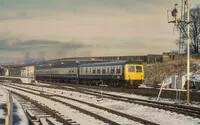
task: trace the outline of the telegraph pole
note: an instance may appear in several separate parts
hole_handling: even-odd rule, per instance
[[[189,105],[190,100],[189,96],[190,98],[189,92],[190,83],[189,85],[190,82],[189,81],[190,76],[189,78],[190,66],[190,11],[189,4],[189,0],[184,1],[186,2],[187,12],[187,105]]]

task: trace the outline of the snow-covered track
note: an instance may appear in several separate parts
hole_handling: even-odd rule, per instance
[[[49,88],[53,88],[65,90],[67,89],[71,91],[80,92],[80,93],[89,94],[95,96],[100,96],[102,93],[104,99],[105,98],[112,99],[114,100],[126,102],[137,104],[145,106],[153,107],[154,108],[163,109],[167,111],[170,111],[186,115],[197,118],[200,118],[200,108],[196,107],[189,106],[176,104],[168,103],[161,102],[148,100],[136,98],[120,96],[118,95],[110,94],[103,92],[101,92],[89,89],[86,89],[78,87],[74,87],[70,86],[71,87],[52,85],[54,86],[41,86],[44,87]]]
[[[156,97],[158,95],[159,91],[159,89],[157,88],[143,88],[131,89],[123,88],[111,87],[101,86],[91,85],[77,84],[63,83],[47,82],[46,82],[42,85],[45,85],[60,86],[60,87],[67,86],[78,88],[95,89],[95,90],[104,89],[104,91],[113,92],[120,92],[132,94],[143,95],[141,96]],[[162,93],[160,96],[164,98],[175,99],[176,99],[176,91],[168,89],[164,89],[163,88]],[[192,91],[190,91],[190,100],[193,101],[199,102],[200,98],[200,92]],[[187,92],[185,91],[181,91],[181,94],[180,99],[182,100],[186,100],[187,96]],[[29,85],[31,85],[30,83]]]
[[[17,99],[21,104],[31,124],[32,124],[49,125],[47,124],[55,125],[59,124],[60,125],[64,124],[65,125],[80,125],[75,122],[76,121],[71,121],[73,120],[62,116],[53,110],[41,104],[34,100],[33,100],[26,96],[13,91],[12,92],[15,96]],[[49,120],[47,119],[55,119],[53,120]]]
[[[187,115],[194,117],[200,118],[200,108],[194,107],[183,105],[174,104],[161,102],[148,100],[135,98],[129,97],[127,97],[116,95],[105,93],[101,93],[103,94],[104,98],[108,98],[116,100],[124,101],[127,102],[134,103],[147,106],[151,107],[156,108],[167,110],[174,112],[175,112]],[[84,93],[98,95],[102,94],[100,93],[102,92],[99,92],[91,90],[82,89],[81,91]]]
[[[110,109],[100,106],[90,103],[89,103],[75,99],[59,95],[46,94],[41,91],[29,88],[21,87],[7,86],[9,87],[17,89],[21,91],[27,92],[32,94],[36,94],[36,93],[22,89],[21,88],[29,89],[30,90],[39,92],[41,94],[37,94],[37,95],[50,99],[54,101],[56,101],[71,107],[72,108],[79,110],[79,111],[89,115],[94,116],[94,117],[104,121],[110,124],[115,125],[120,125],[119,121],[118,123],[116,118],[115,121],[108,119],[104,116],[99,115],[92,112],[90,112],[88,111],[71,104],[64,102],[66,101],[61,101],[60,99],[54,98],[52,97],[56,97],[65,99],[74,101],[84,104],[88,105],[88,106],[102,110],[103,110],[112,114],[123,117],[127,119],[131,120],[147,125],[158,125],[158,124],[147,120],[136,117],[120,112]]]
[[[110,94],[102,92],[91,90],[79,88],[75,88],[78,89],[73,91],[79,91],[86,94],[89,94],[98,96],[102,94],[104,98],[114,99],[115,100],[127,102],[138,104],[151,107],[156,108],[167,110],[174,112],[180,113],[186,115],[198,118],[200,118],[200,108],[183,105],[179,105],[177,104],[167,103],[161,102],[148,100],[135,98],[130,97],[126,97],[112,94]]]

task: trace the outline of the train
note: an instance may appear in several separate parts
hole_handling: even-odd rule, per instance
[[[76,63],[65,65],[59,64],[61,65],[52,66],[54,65],[48,66],[35,66],[35,79],[38,81],[44,81],[59,82],[64,83],[81,84],[100,85],[104,85],[118,87],[134,88],[138,88],[139,85],[143,83],[144,79],[144,67],[142,63],[131,61],[118,61],[116,62],[104,62],[92,63],[80,64]]]

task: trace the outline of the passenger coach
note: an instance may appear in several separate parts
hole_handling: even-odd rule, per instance
[[[75,65],[66,65],[50,66],[52,67],[48,66],[44,66],[40,67],[41,66],[36,67],[36,78],[37,80],[46,81],[58,82],[62,82],[77,83],[78,73],[77,64],[73,64]]]
[[[79,68],[79,82],[82,83],[86,83],[99,84],[104,83],[111,86],[119,86],[136,88],[141,84],[144,79],[144,71],[143,66],[141,63],[130,61],[120,61],[116,62],[109,62],[97,63],[83,64],[78,66]]]

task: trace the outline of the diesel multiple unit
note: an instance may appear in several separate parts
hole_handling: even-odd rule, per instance
[[[93,84],[97,85],[101,84],[105,84],[109,86],[123,87],[136,88],[141,84],[144,79],[144,69],[142,64],[136,62],[124,61],[120,61],[116,62],[103,62],[99,63],[75,64],[68,65],[48,66],[36,66],[35,69],[36,80],[46,81],[63,82],[73,83],[86,84]]]

